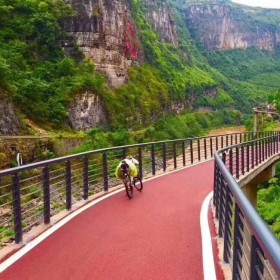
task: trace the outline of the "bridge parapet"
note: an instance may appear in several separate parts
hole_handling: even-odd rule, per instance
[[[219,222],[219,237],[223,239],[223,258],[224,262],[230,264],[232,271],[232,279],[280,279],[280,243],[257,212],[255,208],[237,182],[243,176],[268,163],[279,154],[280,134],[277,132],[270,136],[226,148],[215,153],[215,170],[214,193],[214,204],[216,208],[215,215]]]

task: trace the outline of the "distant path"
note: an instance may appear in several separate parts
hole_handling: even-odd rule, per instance
[[[212,130],[206,135],[210,136],[221,135],[233,133],[245,133],[246,131],[246,130],[245,126],[239,126],[235,127],[228,127],[217,129]]]
[[[203,280],[201,237],[199,219],[202,202],[213,186],[213,163],[212,161],[146,182],[143,193],[137,192],[132,200],[128,200],[123,192],[103,201],[79,215],[44,241],[0,275],[0,280],[25,280],[46,279],[55,280],[72,279],[105,280],[109,279],[120,280],[156,279],[161,280],[178,280],[182,279]]]

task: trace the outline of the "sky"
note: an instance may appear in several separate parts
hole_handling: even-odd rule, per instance
[[[255,6],[267,8],[279,8],[280,10],[280,0],[232,0],[232,2],[243,4],[251,6]]]

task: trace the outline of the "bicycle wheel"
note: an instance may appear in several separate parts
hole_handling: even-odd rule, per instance
[[[133,184],[135,188],[139,191],[142,191],[143,187],[143,185],[142,181],[140,177],[135,177],[133,180]]]
[[[124,182],[126,191],[126,193],[129,199],[131,199],[133,196],[133,187],[131,183],[131,180],[128,178],[126,178]]]

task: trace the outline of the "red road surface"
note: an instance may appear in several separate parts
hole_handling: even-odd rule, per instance
[[[33,280],[37,279],[44,280],[84,279],[101,280],[136,280],[140,279],[177,280],[183,279],[198,280],[203,280],[201,237],[199,218],[202,202],[213,186],[213,161],[146,182],[142,194],[136,191],[133,200],[128,200],[123,192],[109,198],[87,210],[68,223],[36,247],[0,275],[0,280]]]

